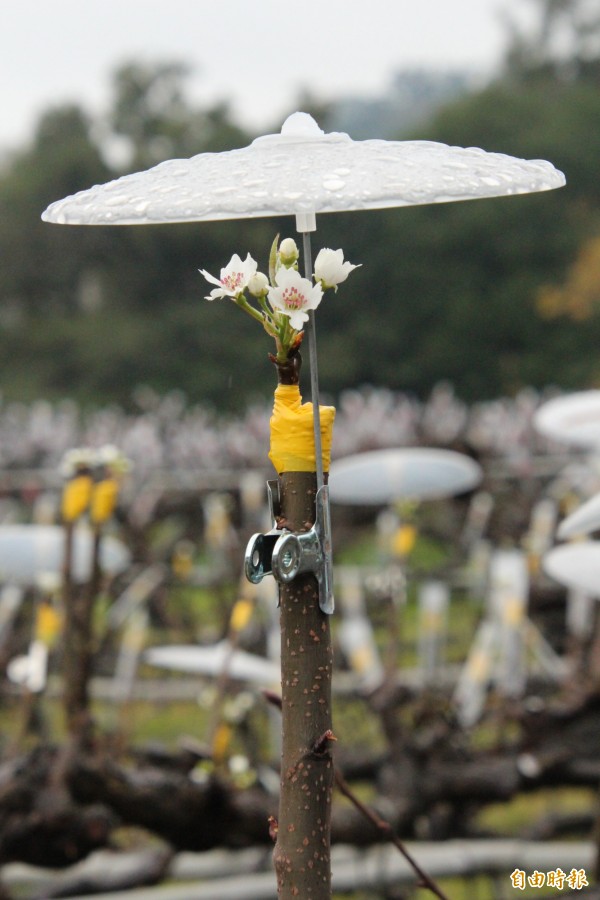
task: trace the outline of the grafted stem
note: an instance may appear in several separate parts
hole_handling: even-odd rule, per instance
[[[298,898],[325,900],[331,896],[330,823],[334,769],[330,749],[332,729],[331,688],[333,660],[329,618],[320,610],[318,582],[312,574],[297,576],[290,584],[280,584],[281,664],[282,688],[282,734],[281,789],[274,858],[279,900]],[[280,476],[281,517],[290,531],[298,533],[310,530],[315,520],[316,473],[311,472],[283,472]],[[274,359],[280,384],[298,384],[302,357],[295,348],[284,364]]]
[[[282,362],[275,356],[271,354],[269,357],[276,367],[279,384],[290,385],[295,385],[299,383],[302,360],[301,355],[296,347],[288,356],[286,360]]]
[[[281,789],[277,836],[274,858],[280,900],[302,897],[323,900],[331,896],[330,835],[331,800],[334,776],[333,761],[325,735],[332,735],[331,685],[333,661],[329,619],[320,609],[317,580],[313,575],[301,575],[288,585],[280,585],[282,684],[282,736]],[[291,472],[280,475],[282,515],[291,531],[300,532],[309,530],[314,520],[314,500],[316,492],[315,473]]]

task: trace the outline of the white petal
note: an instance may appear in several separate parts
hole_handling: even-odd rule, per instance
[[[229,273],[233,271],[238,271],[242,270],[243,266],[243,262],[238,254],[233,254],[227,266],[222,269],[221,272]]]
[[[217,299],[221,299],[225,297],[229,297],[232,295],[225,290],[221,288],[222,289],[215,289],[211,291],[210,295],[205,296],[204,299],[211,301]]]
[[[317,283],[316,285],[312,286],[310,291],[308,293],[308,303],[306,304],[306,308],[311,309],[316,309],[320,303],[323,297],[323,291],[321,285]]]
[[[287,313],[289,316],[291,326],[297,331],[301,331],[303,329],[304,323],[308,321],[308,314],[301,310],[297,310],[291,313]]]
[[[248,252],[246,259],[241,265],[241,266],[247,281],[257,270],[258,264],[251,256]]]
[[[218,286],[222,286],[221,281],[213,276],[205,270],[199,270],[208,282],[214,284]]]

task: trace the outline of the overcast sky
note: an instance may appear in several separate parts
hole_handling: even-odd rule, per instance
[[[28,138],[38,114],[52,105],[73,100],[98,113],[109,105],[109,74],[120,63],[134,59],[189,62],[194,73],[189,85],[191,96],[199,102],[228,99],[239,121],[259,130],[284,115],[304,87],[323,100],[340,95],[368,96],[383,92],[396,70],[418,66],[440,69],[470,69],[483,75],[492,72],[500,59],[506,39],[501,16],[504,11],[526,22],[535,4],[530,0],[299,0],[295,3],[278,0],[0,0],[0,82],[2,89],[0,148],[17,147]]]

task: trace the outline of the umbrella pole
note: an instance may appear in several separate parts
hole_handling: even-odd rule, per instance
[[[322,552],[318,574],[320,589],[320,609],[327,614],[332,614],[334,609],[332,548],[329,493],[325,483],[323,463],[319,390],[315,315],[314,310],[308,310],[309,317],[307,330],[309,354],[311,397],[313,408],[313,429],[315,456],[316,487],[317,491],[316,520],[320,534],[320,543]],[[316,215],[306,214],[296,216],[297,231],[302,234],[305,277],[312,282],[312,261],[310,232],[316,230]]]
[[[317,490],[324,485],[324,476],[322,458],[322,450],[319,403],[319,387],[315,314],[313,309],[308,312],[309,318],[307,331],[309,355],[311,398],[313,405],[313,422],[317,483]],[[303,245],[303,253],[305,272],[305,277],[312,281],[312,260],[310,231],[302,231]]]

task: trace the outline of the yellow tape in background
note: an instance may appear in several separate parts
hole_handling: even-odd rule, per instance
[[[236,633],[241,631],[246,627],[252,616],[254,609],[254,602],[242,598],[236,602],[232,610],[230,618],[230,630]]]
[[[90,513],[90,517],[93,523],[100,524],[104,522],[113,514],[118,497],[119,487],[118,481],[114,478],[107,478],[95,484],[92,494]]]
[[[315,472],[316,466],[313,426],[313,404],[309,402],[303,404],[298,385],[278,385],[275,391],[273,414],[270,421],[271,440],[269,457],[278,473],[287,472]],[[320,406],[320,413],[323,467],[324,472],[329,471],[335,407]]]
[[[64,521],[68,522],[72,522],[79,518],[87,509],[89,505],[93,486],[92,478],[90,474],[78,475],[71,479],[65,484],[62,497],[61,512]]]
[[[35,638],[48,646],[52,646],[55,643],[60,631],[62,623],[62,618],[51,603],[45,601],[39,604],[36,614],[35,625]]]

